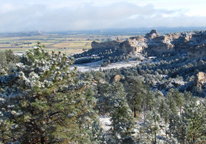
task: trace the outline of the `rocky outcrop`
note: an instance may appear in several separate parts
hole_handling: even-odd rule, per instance
[[[171,52],[175,50],[174,47],[175,46],[170,43],[157,43],[153,44],[151,45],[150,43],[149,48],[149,49],[157,53],[167,53]]]
[[[199,60],[198,62],[198,66],[201,67],[206,65],[206,62],[202,60]]]
[[[144,50],[145,51],[160,53],[169,53],[175,51],[183,51],[188,53],[188,58],[192,59],[194,58],[198,58],[206,56],[206,31],[197,32],[177,33],[162,35],[161,35],[155,30],[151,30],[151,32],[146,34],[145,36],[140,36],[132,37],[128,39],[125,41],[121,41],[121,39],[117,38],[117,40],[108,42],[96,43],[98,42],[92,42],[92,49],[105,48],[112,48],[117,49],[123,52],[124,53],[131,53],[133,54],[141,52]]]
[[[151,32],[146,34],[145,38],[152,39],[156,37],[159,37],[160,36],[158,32],[155,30],[151,30]]]
[[[196,77],[195,84],[198,85],[202,86],[205,82],[206,84],[206,73],[202,72],[199,72]]]
[[[144,42],[146,38],[145,38],[142,36],[137,36],[136,39],[138,42]]]
[[[91,43],[91,45],[93,49],[102,48],[117,48],[118,49],[120,45],[121,41],[115,41],[103,42],[99,43],[94,41],[94,42]]]
[[[190,40],[190,45],[192,46],[196,46],[204,44],[206,44],[206,31],[202,31],[194,33],[191,37],[192,37]]]
[[[134,39],[133,40],[131,39],[127,39],[125,42],[121,43],[120,48],[120,50],[124,53],[134,53],[132,54],[137,53],[138,53],[142,51],[144,49],[142,45],[141,47],[140,43]]]
[[[204,44],[194,47],[189,48],[187,53],[188,57],[188,58],[192,59],[199,58],[206,56],[206,45]]]
[[[171,37],[167,35],[162,35],[164,36],[158,36],[152,39],[148,40],[148,42],[147,42],[149,50],[159,53],[171,52],[175,50],[174,47],[174,46],[175,45],[171,44]]]
[[[111,82],[119,82],[121,80],[121,76],[120,75],[116,75],[112,77]]]

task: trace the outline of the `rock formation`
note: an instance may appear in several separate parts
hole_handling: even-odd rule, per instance
[[[112,77],[114,78],[111,79],[111,82],[119,82],[121,80],[121,76],[120,75],[116,75]]]
[[[146,34],[145,38],[152,39],[156,37],[159,37],[160,36],[156,30],[151,30],[151,32]]]
[[[143,46],[140,45],[137,40],[133,39],[135,40],[129,39],[128,38],[125,42],[121,43],[120,48],[119,48],[122,52],[127,53],[137,53],[142,51],[143,50]]]
[[[196,77],[195,84],[198,85],[202,86],[205,82],[206,84],[206,73],[202,72],[199,72]]]
[[[94,41],[94,43],[93,41],[91,45],[93,49],[102,48],[119,48],[121,42],[119,41],[115,41],[103,42],[99,43]]]
[[[188,58],[192,59],[199,58],[206,56],[206,45],[204,44],[194,47],[189,48],[187,53],[188,57]]]
[[[171,34],[161,35],[155,30],[151,30],[151,32],[146,34],[145,36],[141,36],[133,37],[130,38],[125,41],[121,41],[121,39],[117,38],[117,40],[113,41],[98,43],[96,42],[92,42],[92,49],[104,48],[108,48],[117,49],[123,52],[124,53],[131,53],[133,54],[138,53],[144,51],[142,50],[158,53],[169,53],[175,51],[182,51],[187,52],[189,58],[193,59],[194,58],[199,58],[205,56],[206,56],[206,31],[195,32],[179,33],[175,33]]]

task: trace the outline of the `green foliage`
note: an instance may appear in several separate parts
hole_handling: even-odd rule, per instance
[[[14,55],[13,51],[9,50],[5,50],[4,52],[0,52],[0,67],[6,69],[13,68],[14,66],[13,65],[18,62],[19,62],[20,58],[19,56]]]
[[[153,110],[149,112],[148,113],[146,117],[146,119],[141,128],[140,134],[141,133],[140,141],[143,142],[149,143],[149,142],[153,143],[157,143],[157,135],[161,133],[165,128],[165,124],[158,113],[157,112],[156,110]]]
[[[19,61],[19,57],[15,55],[14,54],[11,50],[12,49],[8,50],[5,50],[4,55],[5,53],[6,59],[7,64],[11,62],[15,63]]]
[[[132,109],[134,113],[134,117],[136,117],[136,113],[139,112],[143,111],[142,110],[142,103],[145,95],[144,94],[144,90],[142,81],[138,80],[139,79],[134,79],[134,81],[131,81],[126,89],[126,90],[128,93],[127,97],[128,101],[129,104],[131,109]]]
[[[125,94],[123,86],[121,83],[117,82],[118,83],[114,83],[113,86],[114,93],[112,99],[111,99],[113,103],[112,104],[112,108],[110,113],[112,125],[114,138],[118,135],[120,136],[115,138],[117,138],[120,140],[122,140],[129,136],[131,136],[131,134],[133,131],[134,124],[133,123],[133,119],[132,112],[128,105],[126,98],[126,94]]]
[[[7,63],[6,58],[6,57],[5,53],[1,52],[0,53],[0,67],[5,67]]]
[[[0,96],[1,104],[0,102],[1,114],[1,129],[4,129],[1,141],[4,142],[38,143],[58,143],[63,142],[70,143],[75,142],[86,143],[90,143],[89,130],[94,118],[96,118],[96,114],[93,110],[96,101],[93,97],[93,92],[89,89],[87,89],[90,84],[90,81],[82,81],[77,78],[75,70],[70,70],[69,68],[73,60],[69,60],[66,55],[61,53],[62,52],[49,54],[39,42],[37,46],[25,52],[21,59],[21,63],[16,64],[16,69],[11,73],[5,74],[0,77]]]
[[[152,95],[151,90],[150,92],[149,86],[144,84],[140,79],[136,78],[130,78],[129,80],[129,84],[126,88],[127,93],[128,91],[127,99],[131,109],[132,109],[134,113],[134,117],[138,116],[137,115],[136,112],[144,112],[148,110],[151,110],[155,103],[154,102],[154,95]]]
[[[166,98],[166,102],[169,107],[169,109],[172,113],[176,114],[177,112],[176,103],[173,96],[174,90],[172,89],[167,93]]]
[[[97,121],[94,121],[92,125],[92,131],[90,132],[92,132],[91,136],[90,140],[91,138],[91,144],[104,144],[106,142],[105,137],[104,133],[103,135],[103,130],[100,126],[98,119]]]
[[[170,119],[170,123],[169,128],[170,134],[172,134],[177,138],[180,143],[205,143],[206,135],[206,130],[205,132],[206,126],[206,116],[205,109],[206,111],[205,101],[197,101],[194,99],[192,99],[189,103],[185,105],[183,111],[182,116],[174,115],[172,115]]]

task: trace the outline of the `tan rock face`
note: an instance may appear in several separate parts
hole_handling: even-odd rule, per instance
[[[133,50],[132,45],[131,47],[132,43],[130,39],[126,40],[125,42],[121,43],[120,50],[121,48],[122,52],[127,53]]]
[[[116,41],[105,42],[101,43],[93,42],[92,44],[92,48],[96,49],[97,48],[115,48],[120,50],[124,53],[134,53],[132,54],[138,53],[142,51],[146,48],[148,48],[154,51],[159,53],[164,52],[170,52],[174,50],[174,45],[170,43],[173,38],[177,38],[180,37],[173,34],[172,34],[160,36],[158,32],[155,30],[151,30],[151,32],[146,34],[146,36],[144,37],[142,36],[132,37],[123,42],[122,42],[118,37]]]
[[[116,75],[110,80],[113,82],[117,82],[121,80],[121,76],[120,75]]]
[[[203,31],[194,33],[178,33],[162,35],[162,37],[156,30],[152,30],[151,32],[146,34],[144,38],[144,36],[140,36],[132,37],[125,41],[121,41],[121,39],[117,38],[117,40],[108,42],[101,42],[103,43],[93,42],[91,43],[93,49],[102,48],[113,48],[118,49],[124,53],[131,53],[133,54],[141,52],[145,49],[148,51],[153,51],[157,53],[162,53],[182,50],[187,51],[188,55],[188,58],[192,59],[195,58],[200,58],[206,56],[206,31]]]
[[[142,36],[138,36],[137,35],[136,40],[140,42],[144,42],[145,40],[146,39]]]
[[[153,51],[160,53],[166,52],[170,52],[174,51],[174,45],[167,43],[163,43],[159,44],[155,46],[151,46],[150,49]]]
[[[171,52],[175,50],[175,46],[171,43],[173,39],[172,40],[173,36],[171,35],[164,35],[162,36],[158,36],[152,39],[148,40],[148,46],[149,50],[151,50],[157,53],[160,53]]]
[[[122,51],[122,52],[127,53],[134,53],[132,54],[140,52],[143,50],[143,47],[138,45],[136,42],[137,42],[137,41],[133,39],[134,40],[129,39],[125,41],[126,42],[121,43],[120,48]]]
[[[204,82],[205,84],[206,80],[206,73],[202,72],[199,72],[197,75],[196,79],[196,83],[197,85],[201,85],[202,86]]]

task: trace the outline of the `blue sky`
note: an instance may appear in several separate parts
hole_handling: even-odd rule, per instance
[[[206,27],[206,21],[206,1],[204,0],[17,0],[0,0],[0,32],[6,32],[29,31],[37,30],[44,31],[53,31],[76,30],[89,30],[96,29],[119,28],[126,28],[153,27]]]

